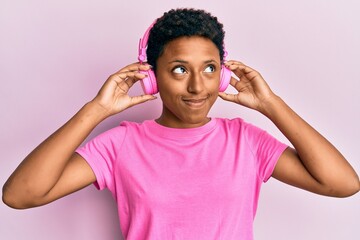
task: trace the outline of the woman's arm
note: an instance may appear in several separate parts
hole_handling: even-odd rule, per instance
[[[282,154],[277,164],[272,176],[284,182],[303,189],[327,196],[344,197],[352,195],[359,191],[360,187],[359,177],[351,166],[336,148],[319,133],[294,112],[282,99],[274,94],[258,72],[242,63],[235,61],[229,61],[227,65],[239,78],[239,80],[232,78],[231,85],[238,90],[238,94],[233,94],[219,93],[219,96],[225,100],[231,101],[256,110],[268,117],[278,128],[292,144],[295,149],[289,148]]]
[[[142,79],[145,75],[138,72],[140,70],[149,70],[149,65],[132,64],[110,76],[94,99],[88,103],[64,125],[44,141],[27,156],[9,178],[3,187],[3,201],[12,208],[26,208],[38,206],[48,203],[68,194],[78,190],[90,184],[96,180],[95,176],[90,167],[82,157],[74,152],[96,126],[103,120],[132,106],[155,98],[154,96],[148,95],[129,97],[127,92],[137,80]]]
[[[339,197],[346,197],[354,194],[359,191],[360,185],[359,178],[354,170],[342,155],[331,143],[301,118],[288,106],[279,98],[275,96],[275,99],[269,102],[263,113],[273,122],[292,144],[296,150],[289,148],[283,153],[278,162],[273,173],[273,177],[284,182],[309,191],[328,196]]]

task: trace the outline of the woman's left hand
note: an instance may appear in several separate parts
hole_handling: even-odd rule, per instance
[[[222,99],[240,104],[247,107],[257,110],[269,118],[292,144],[296,150],[289,147],[283,153],[278,160],[274,170],[272,176],[281,181],[294,186],[319,194],[328,196],[343,197],[352,195],[359,191],[360,187],[360,183],[357,174],[352,167],[337,149],[325,138],[307,123],[298,115],[279,97],[274,94],[260,74],[255,70],[237,61],[228,61],[224,65],[235,73],[238,79],[232,77],[230,83],[238,92],[237,94],[218,93]]]
[[[234,87],[238,92],[237,94],[230,94],[223,92],[219,92],[219,96],[224,100],[234,102],[246,107],[262,112],[265,106],[275,95],[270,88],[263,78],[260,73],[248,66],[242,63],[237,61],[232,60],[225,62],[225,66],[233,72],[239,79],[232,77],[231,76],[230,85]]]

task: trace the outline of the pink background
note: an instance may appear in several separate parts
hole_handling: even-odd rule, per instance
[[[171,1],[167,0],[149,1],[106,1],[82,0],[46,1],[34,0],[30,1],[2,0],[0,7],[0,97],[1,120],[0,129],[0,184],[2,185],[13,170],[32,149],[67,120],[85,103],[95,95],[105,79],[124,65],[136,61],[138,40],[150,23],[165,11],[175,7],[190,7],[203,8],[213,13],[224,23],[227,34],[226,43],[230,58],[240,60],[259,70],[276,93],[339,148],[360,174],[360,126],[360,61],[360,1],[319,0],[288,1],[284,0],[262,1]],[[359,239],[360,194],[346,199],[337,199],[317,196],[272,180],[264,185],[255,224],[255,236],[257,240],[266,239],[288,240],[319,239]],[[94,187],[90,187],[44,207],[21,211],[11,209],[0,203],[0,238],[8,240],[31,239],[41,240],[56,239],[94,239],[109,240],[121,238],[115,203],[107,191],[98,192]],[[270,121],[257,113],[219,99],[211,112],[211,116],[241,117],[267,130],[280,139],[286,141]],[[92,137],[125,119],[136,121],[157,117],[160,112],[160,99],[128,110],[105,121],[94,130]],[[131,94],[140,94],[140,88],[137,84]]]

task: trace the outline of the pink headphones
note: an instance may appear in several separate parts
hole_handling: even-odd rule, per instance
[[[142,88],[145,94],[150,94],[150,95],[158,93],[158,89],[155,75],[152,69],[145,71],[140,71],[148,76],[140,81],[141,83]],[[156,20],[146,31],[144,34],[143,38],[140,38],[139,44],[138,55],[138,59],[141,64],[147,60],[146,50],[149,36],[149,33],[151,29],[156,22]],[[219,91],[221,92],[225,91],[228,86],[230,82],[231,76],[231,70],[230,70],[223,65],[222,65],[221,69],[220,78],[220,82]],[[225,60],[228,53],[227,52],[224,47],[224,54],[223,59]]]

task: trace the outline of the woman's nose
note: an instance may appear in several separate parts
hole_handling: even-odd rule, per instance
[[[189,78],[188,81],[188,89],[187,87],[188,92],[193,93],[197,93],[201,92],[204,88],[203,79],[200,73],[192,73]]]

